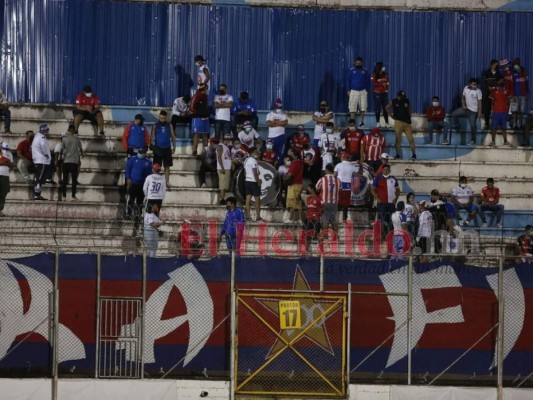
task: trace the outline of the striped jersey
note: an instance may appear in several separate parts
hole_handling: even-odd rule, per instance
[[[380,159],[381,155],[384,151],[386,146],[386,141],[384,136],[378,131],[377,133],[372,132],[368,135],[364,136],[361,140],[361,146],[364,146],[365,152],[364,156],[365,160],[370,161],[375,161]]]
[[[330,204],[338,204],[338,196],[341,185],[340,181],[337,177],[332,174],[327,174],[317,182],[316,188],[320,195],[321,200],[323,204],[327,203]]]

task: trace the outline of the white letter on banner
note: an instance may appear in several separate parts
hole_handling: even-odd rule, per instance
[[[413,288],[412,298],[413,304],[411,328],[411,348],[407,349],[407,331],[406,327],[407,313],[407,298],[398,296],[387,296],[394,316],[389,319],[395,320],[395,331],[393,343],[386,367],[390,366],[406,356],[408,352],[413,350],[419,341],[427,324],[454,323],[460,323],[464,321],[461,305],[446,308],[434,311],[428,313],[426,307],[422,293],[423,290],[456,287],[462,286],[454,271],[450,266],[443,266],[438,269],[418,274],[413,274]],[[408,268],[406,266],[392,272],[379,276],[387,292],[407,292],[407,280]],[[440,268],[445,268],[447,273],[438,272]],[[405,324],[401,329],[402,324]]]
[[[154,344],[156,340],[169,334],[188,321],[189,327],[189,342],[183,365],[184,367],[201,351],[208,339],[213,326],[214,316],[214,308],[213,301],[206,283],[202,276],[191,262],[184,266],[173,271],[168,274],[170,279],[161,285],[150,297],[146,302],[144,343],[143,359],[145,363],[155,363]],[[165,320],[161,319],[171,291],[175,286],[181,294],[186,305],[187,313],[181,316]],[[117,351],[125,349],[129,344],[121,342],[122,338],[135,335],[135,330],[138,323],[137,319],[131,324],[122,326],[121,333],[116,346]],[[133,361],[129,356],[135,353],[126,350],[125,354],[127,361]]]

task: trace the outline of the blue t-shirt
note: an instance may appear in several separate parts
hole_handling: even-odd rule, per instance
[[[166,122],[164,123],[158,122],[154,125],[155,127],[155,146],[156,146],[162,149],[167,149],[171,147],[171,146],[170,123]]]

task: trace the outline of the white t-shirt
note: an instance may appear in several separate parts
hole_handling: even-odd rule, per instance
[[[255,139],[259,138],[260,137],[258,133],[253,129],[248,133],[243,130],[238,133],[238,138],[242,144],[246,145],[249,149],[250,148],[255,146]]]
[[[217,120],[230,121],[230,108],[216,108],[215,111],[215,119]],[[225,104],[225,103],[229,103],[233,102],[233,96],[227,94],[225,95],[216,95],[214,101],[217,102]]]
[[[320,139],[319,146],[322,150],[323,154],[329,151],[333,153],[337,152],[335,151],[340,148],[340,135],[336,133],[333,133],[329,134],[323,133]]]
[[[415,222],[416,216],[415,210],[414,206],[408,203],[406,203],[405,206],[405,213],[407,222]]]
[[[394,230],[399,230],[399,231],[403,230],[403,226],[402,225],[406,223],[406,217],[404,213],[400,211],[396,211],[391,215],[391,220],[393,227]]]
[[[160,220],[155,213],[150,213],[146,212],[144,218],[144,229],[147,230],[156,230],[156,228],[152,227],[151,224],[154,223],[158,223],[161,221]]]
[[[58,156],[56,156],[56,162],[64,159],[64,152],[61,141],[60,141],[55,145],[54,149],[54,153]]]
[[[206,70],[209,71],[209,69],[206,64],[204,64],[198,67],[197,79],[197,82],[198,84],[205,83],[207,79]]]
[[[232,158],[231,152],[229,148],[223,143],[220,143],[217,148],[217,170],[231,170]],[[218,160],[218,153],[219,149],[222,149],[221,160],[222,158],[222,166]]]
[[[419,225],[418,236],[421,237],[430,237],[432,228],[433,220],[432,214],[427,209],[420,214],[419,219]]]
[[[0,165],[0,176],[10,176],[9,166],[5,165]],[[11,162],[12,163],[13,162],[13,158],[12,153],[8,150],[3,149],[2,152],[3,157],[8,158]]]
[[[286,114],[282,112],[279,113],[275,112],[271,112],[266,116],[266,121],[288,121],[288,118]],[[268,136],[268,138],[275,138],[285,134],[285,127],[269,127]]]
[[[164,177],[157,173],[155,173],[148,176],[145,181],[143,187],[143,191],[148,200],[163,200],[165,196],[166,192],[166,183]]]
[[[253,170],[254,172],[254,169],[258,170],[258,167],[257,160],[251,156],[246,159],[244,163],[245,173],[245,180],[251,182],[256,182],[255,176]]]
[[[325,124],[319,123],[317,122],[315,126],[314,133],[314,140],[320,140],[321,136],[324,132]],[[314,117],[315,116],[319,118],[322,118],[328,115],[330,115],[333,117],[329,120],[332,121],[334,120],[334,115],[332,111],[328,111],[327,113],[323,113],[320,111],[318,111],[314,113]]]
[[[474,89],[470,89],[467,85],[463,90],[463,94],[467,108],[471,111],[476,112],[478,111],[478,100],[482,100],[482,93],[480,89],[478,88]]]
[[[336,165],[334,170],[337,174],[337,176],[341,182],[342,183],[351,183],[353,174],[357,172],[357,169],[350,161],[344,160],[343,161]]]
[[[463,189],[462,187],[458,185],[452,191],[452,196],[461,204],[465,204],[469,203],[470,199],[470,197],[474,195],[474,192],[471,187],[467,186],[466,185]]]

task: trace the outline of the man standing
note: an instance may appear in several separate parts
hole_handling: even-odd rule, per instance
[[[138,226],[140,219],[142,206],[144,199],[143,185],[147,176],[151,174],[152,170],[152,162],[146,158],[147,148],[142,146],[139,150],[136,156],[129,158],[126,164],[125,174],[127,189],[129,197],[126,215],[134,220],[135,226]]]
[[[461,97],[462,107],[453,111],[451,115],[453,122],[453,126],[456,131],[459,132],[459,117],[467,117],[468,119],[471,131],[471,138],[470,145],[476,145],[477,123],[478,116],[481,119],[482,101],[483,95],[481,91],[478,87],[478,80],[475,78],[471,78],[468,85],[464,87],[463,92]],[[461,143],[461,145],[465,145],[465,143]]]
[[[334,169],[335,176],[337,176],[341,183],[341,188],[339,194],[339,198],[338,205],[341,209],[344,222],[348,219],[348,208],[350,207],[351,195],[352,177],[357,174],[357,169],[354,164],[350,163],[350,154],[344,151],[341,154],[341,162],[336,165]]]
[[[525,68],[521,64],[521,60],[517,57],[513,62],[513,70],[512,74],[513,88],[513,94],[516,105],[516,110],[513,114],[514,126],[514,130],[522,128],[523,124],[523,120],[526,110],[526,105],[529,95],[528,78],[528,74]]]
[[[403,259],[402,255],[409,249],[405,249],[405,243],[404,236],[408,234],[407,223],[407,218],[405,212],[405,204],[403,201],[399,201],[396,205],[396,211],[392,214],[391,219],[393,230],[393,243],[392,247],[395,254],[392,258],[398,257],[398,259]]]
[[[147,210],[151,209],[153,205],[157,205],[158,212],[161,208],[166,192],[167,187],[165,181],[160,173],[161,169],[161,165],[158,163],[153,163],[152,168],[152,173],[146,179],[143,186],[143,192],[146,197],[147,201]]]
[[[72,189],[71,196],[72,201],[78,201],[76,196],[77,190],[77,183],[79,171],[79,167],[80,159],[83,155],[83,151],[81,142],[79,136],[75,135],[75,126],[72,124],[68,126],[67,135],[62,138],[62,148],[64,157],[63,164],[62,195],[63,201],[66,201],[66,192],[69,176],[72,176]]]
[[[122,139],[122,145],[123,149],[127,152],[127,158],[138,155],[139,149],[149,146],[150,141],[150,136],[147,128],[144,124],[144,118],[142,114],[136,114],[133,122],[130,122],[124,129]]]
[[[412,152],[411,160],[416,162],[416,151],[411,122],[411,118],[412,110],[410,102],[403,90],[401,90],[397,93],[397,97],[390,102],[386,107],[388,112],[392,116],[395,121],[394,125],[395,135],[396,160],[401,158],[401,149],[402,133],[405,133],[409,143],[410,148]]]
[[[446,112],[444,107],[440,105],[440,100],[438,96],[434,96],[432,99],[432,104],[427,109],[426,113],[428,124],[428,144],[433,144],[433,134],[434,130],[441,130],[443,134],[442,141],[442,145],[449,145],[450,141],[448,137],[449,132],[449,128],[448,123],[444,120],[446,116]]]
[[[467,185],[467,177],[462,175],[459,179],[459,185],[455,187],[452,191],[452,203],[454,204],[456,213],[456,220],[460,226],[468,226],[471,220],[475,219],[478,209],[474,203],[474,192],[472,188]],[[468,214],[467,215],[467,219],[463,221],[459,212],[461,210],[466,210]]]
[[[0,156],[0,217],[5,217],[5,214],[3,212],[7,195],[10,191],[10,183],[9,178],[10,170],[13,166],[13,156],[9,150],[9,146],[7,142],[3,142],[1,145]]]
[[[11,133],[10,129],[11,119],[11,112],[9,109],[9,103],[6,96],[4,94],[2,90],[0,90],[0,117],[4,117],[5,122],[4,125],[4,132],[7,134]]]
[[[492,118],[491,133],[492,141],[491,146],[495,148],[495,141],[498,128],[501,130],[504,141],[504,146],[511,146],[507,139],[507,130],[506,132],[510,101],[512,94],[508,92],[504,85],[504,81],[501,77],[497,82],[496,86],[490,93],[490,98],[492,102]]]
[[[17,167],[20,173],[28,184],[32,184],[34,180],[30,177],[29,170],[33,167],[33,163],[31,150],[32,144],[34,137],[34,132],[30,130],[26,132],[26,139],[20,142],[17,147],[17,154],[18,158]]]
[[[82,93],[81,91],[76,97],[75,106],[73,111],[74,121],[74,125],[77,133],[82,120],[89,120],[93,125],[96,124],[100,135],[104,137],[104,119],[100,108],[101,106],[100,101],[97,95],[93,93],[90,86],[85,86]]]
[[[242,210],[237,207],[237,199],[234,197],[228,197],[226,204],[227,211],[224,222],[221,229],[220,234],[221,239],[225,239],[227,248],[230,252],[235,250],[237,255],[240,253],[240,246],[243,235],[246,222],[245,216]]]
[[[318,194],[319,192],[322,205],[321,226],[322,231],[331,228],[336,234],[339,228],[337,215],[338,209],[339,192],[341,187],[341,182],[334,174],[334,167],[332,163],[325,166],[325,175],[317,182],[316,189]]]
[[[322,161],[322,170],[325,170],[326,165],[334,163],[338,151],[340,147],[340,137],[338,133],[334,131],[334,126],[333,122],[326,122],[326,128],[320,140],[319,145],[321,151]]]
[[[391,223],[391,216],[395,211],[395,205],[400,193],[400,189],[397,179],[391,175],[391,168],[389,164],[383,165],[382,173],[377,175],[373,180],[371,187],[371,192],[377,202],[377,215],[378,219],[381,223],[382,238],[384,239],[392,228]]]
[[[302,192],[303,177],[304,165],[302,160],[297,152],[291,149],[288,153],[288,156],[291,160],[289,168],[284,180],[287,185],[287,194],[286,205],[289,212],[289,222],[296,222],[302,220],[301,212],[302,208],[301,192]]]
[[[35,136],[32,142],[32,149],[31,147],[32,158],[36,171],[34,177],[34,200],[48,200],[41,196],[42,186],[46,180],[47,175],[49,172],[51,161],[51,155],[47,137],[49,134],[49,129],[47,124],[40,124],[39,131]]]
[[[173,164],[172,156],[175,152],[176,148],[176,138],[173,127],[167,120],[167,112],[162,110],[159,115],[159,121],[153,125],[150,140],[154,154],[153,161],[155,163],[164,166],[164,173],[167,188],[170,188],[170,168]]]
[[[497,86],[498,81],[503,78],[499,71],[499,61],[493,58],[490,63],[490,67],[482,73],[482,87],[483,91],[482,96],[482,107],[484,119],[484,125],[483,129],[485,130],[489,129],[489,124],[492,108],[492,103],[489,98],[489,95],[493,89]]]
[[[197,83],[199,88],[201,84],[202,85],[205,85],[205,89],[207,93],[208,89],[208,84],[211,78],[211,75],[205,59],[202,55],[197,55],[194,59],[195,64],[198,68],[197,77]]]
[[[268,138],[273,141],[273,148],[277,158],[277,162],[281,163],[283,159],[283,155],[285,148],[285,128],[288,124],[288,116],[283,112],[282,107],[283,105],[281,99],[275,99],[273,110],[266,116],[266,123],[269,129],[268,132]]]
[[[256,222],[264,221],[263,220],[260,215],[261,211],[261,191],[262,181],[260,177],[259,168],[257,162],[259,155],[257,148],[253,147],[249,151],[250,156],[244,161],[245,177],[245,211],[246,219],[250,220],[250,211],[251,197],[253,196],[255,202]]]
[[[386,140],[378,128],[373,128],[369,135],[364,136],[361,140],[361,162],[366,162],[375,172],[379,166],[380,160],[380,156],[384,153],[386,146]]]
[[[217,138],[222,139],[224,135],[231,132],[231,109],[233,106],[233,96],[228,94],[228,89],[226,84],[220,84],[218,94],[214,97],[215,117],[215,134]]]
[[[325,130],[325,126],[327,122],[334,122],[334,116],[333,112],[329,109],[329,105],[327,101],[322,100],[320,104],[320,110],[314,113],[312,119],[316,124],[314,130],[313,146],[317,147],[320,139]]]
[[[482,188],[481,193],[481,203],[482,203],[479,207],[480,215],[482,222],[482,228],[487,226],[485,214],[486,211],[491,212],[496,215],[496,227],[501,228],[502,226],[501,222],[504,210],[504,205],[499,203],[500,197],[500,189],[494,186],[494,179],[489,177],[486,181],[486,186]],[[491,218],[491,222],[493,222],[495,218]]]
[[[208,87],[203,83],[199,85],[197,90],[191,101],[190,109],[193,116],[192,121],[192,132],[193,136],[192,153],[193,157],[197,155],[197,150],[200,134],[202,137],[203,146],[206,147],[210,130],[209,116],[208,99],[206,92]]]
[[[388,114],[386,110],[386,106],[389,102],[388,97],[388,92],[390,84],[389,77],[382,62],[380,61],[375,64],[374,70],[371,76],[371,79],[373,87],[373,91],[375,110],[376,127],[390,128],[388,118]],[[382,110],[385,123],[381,126],[380,119],[381,110]]]
[[[517,238],[516,244],[518,253],[521,257],[521,261],[524,262],[528,261],[530,262],[533,258],[533,236],[532,238],[533,230],[533,225],[525,225],[525,232]]]
[[[357,111],[360,110],[361,120],[358,128],[365,128],[364,119],[368,101],[368,91],[370,87],[370,75],[367,70],[363,66],[363,60],[361,57],[357,57],[354,62],[354,66],[348,70],[346,81],[347,94],[349,98],[348,106],[351,119],[355,119]]]
[[[237,125],[241,125],[247,120],[251,121],[253,127],[256,131],[258,129],[258,125],[257,108],[253,99],[250,98],[248,92],[245,91],[240,94],[239,98],[235,101],[231,110],[231,115],[232,129],[235,135],[237,133],[236,130]]]
[[[229,190],[231,181],[231,177],[232,157],[230,149],[231,142],[233,137],[231,133],[226,133],[223,138],[223,142],[217,146],[216,152],[217,164],[217,170],[219,185],[220,196],[219,203],[220,205],[226,204],[225,195],[227,190]]]
[[[209,139],[209,144],[204,150],[200,158],[199,178],[200,188],[207,188],[206,182],[206,178],[207,172],[210,172],[212,177],[214,180],[214,187],[218,187],[217,164],[217,149],[219,145],[219,140],[215,137]]]

